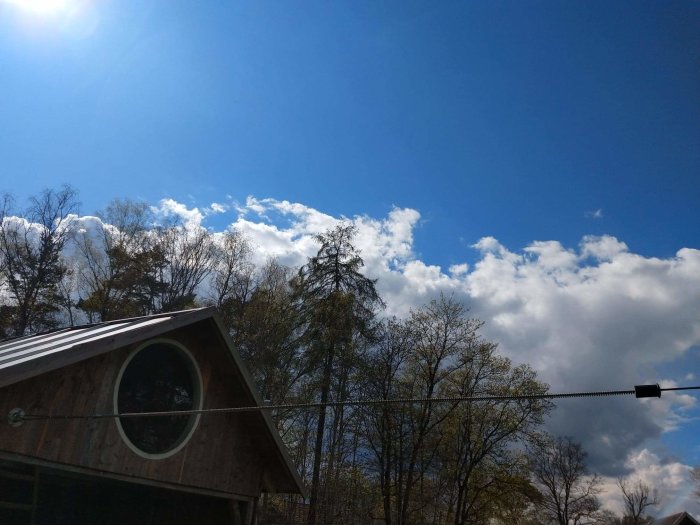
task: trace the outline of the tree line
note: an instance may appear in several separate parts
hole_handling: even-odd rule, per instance
[[[582,446],[569,438],[547,436],[542,424],[554,405],[543,399],[454,403],[435,402],[439,397],[542,395],[548,388],[528,364],[514,364],[478,333],[483,322],[469,317],[467,308],[453,297],[441,296],[399,319],[386,316],[374,281],[363,274],[363,259],[354,244],[356,229],[347,223],[317,234],[318,252],[299,268],[289,268],[272,259],[257,267],[252,262],[253,245],[234,229],[218,234],[174,220],[158,222],[145,202],[114,200],[98,214],[97,230],[83,231],[75,219],[79,208],[76,190],[68,186],[40,192],[20,211],[9,194],[0,202],[0,340],[81,323],[93,323],[211,305],[216,306],[235,344],[250,369],[262,397],[271,403],[322,402],[316,410],[279,410],[272,415],[298,469],[309,488],[308,501],[293,497],[266,497],[260,507],[260,523],[354,524],[381,523],[388,525],[429,524],[648,524],[647,512],[659,499],[643,481],[619,480],[626,510],[624,518],[599,509],[600,478],[588,473]],[[417,403],[359,406],[325,405],[340,400],[415,398]]]

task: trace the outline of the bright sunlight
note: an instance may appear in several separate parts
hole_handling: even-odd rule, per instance
[[[0,0],[0,1],[11,4],[30,12],[43,15],[56,13],[67,10],[69,6],[69,0]]]

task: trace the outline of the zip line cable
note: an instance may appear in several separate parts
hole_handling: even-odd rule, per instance
[[[596,391],[567,393],[490,396],[456,396],[448,397],[377,399],[322,402],[273,404],[236,407],[213,408],[175,411],[165,411],[110,413],[77,415],[26,414],[21,408],[12,409],[8,415],[8,423],[13,426],[18,426],[27,421],[70,420],[83,420],[146,417],[156,417],[253,412],[268,410],[308,409],[327,407],[388,405],[427,403],[450,403],[457,404],[463,402],[546,400],[573,398],[602,397],[633,395],[637,398],[661,397],[661,392],[670,391],[700,390],[700,386],[662,388],[657,384],[652,385],[637,385],[631,390]]]

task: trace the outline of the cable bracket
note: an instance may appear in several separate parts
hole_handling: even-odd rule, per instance
[[[25,411],[20,408],[13,408],[8,414],[7,421],[10,426],[14,427],[18,427],[22,425],[25,420],[24,415],[25,417]]]

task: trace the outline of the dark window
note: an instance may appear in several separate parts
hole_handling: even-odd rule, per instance
[[[189,357],[176,347],[163,343],[156,343],[141,350],[133,357],[124,370],[118,389],[117,402],[118,413],[193,410],[195,405],[196,388],[193,367]],[[176,447],[186,435],[195,416],[185,415],[183,416],[131,417],[120,418],[122,429],[130,441],[141,451],[151,454],[162,454]]]

